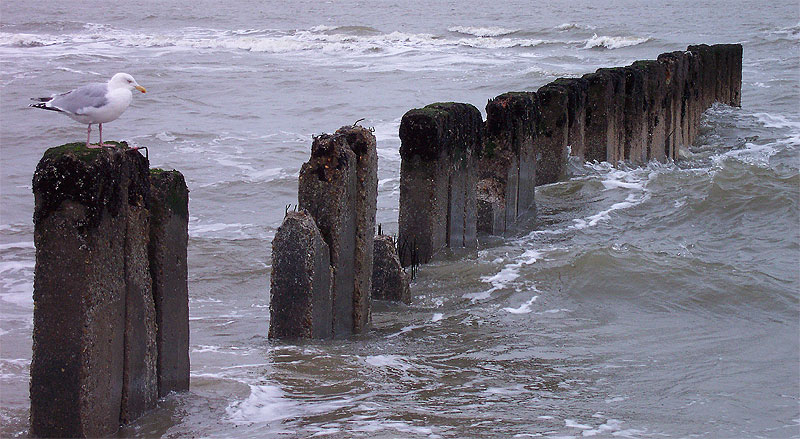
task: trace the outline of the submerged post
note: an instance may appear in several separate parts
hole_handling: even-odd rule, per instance
[[[472,105],[457,103],[439,103],[411,110],[404,115],[400,127],[401,149],[400,205],[399,224],[400,259],[404,266],[427,262],[442,248],[475,247],[477,243],[476,236],[476,205],[475,184],[477,180],[474,156],[482,140],[483,124],[480,111]]]
[[[188,267],[187,262],[188,228],[188,189],[183,176],[178,170],[166,171],[158,169],[150,169],[150,241],[149,245],[150,273],[153,283],[153,294],[156,314],[158,363],[157,361],[158,396],[162,397],[173,391],[184,391],[189,389],[190,372],[189,351]]]
[[[319,231],[312,216],[303,210],[298,212],[288,212],[282,224],[278,229],[272,243],[272,273],[270,283],[270,317],[269,338],[329,338],[333,336],[333,319],[331,287],[332,271],[329,248]]]
[[[373,295],[374,299],[396,301],[407,303],[411,303],[411,298],[409,282],[409,276],[403,268],[400,262],[395,241],[391,236],[381,235],[374,236],[374,261],[372,278],[373,280]]]
[[[34,227],[36,262],[34,285],[34,312],[33,353],[31,365],[31,435],[38,436],[98,437],[112,434],[118,429],[123,408],[132,412],[155,402],[148,374],[152,358],[149,337],[154,331],[145,317],[140,326],[130,325],[134,310],[147,314],[153,303],[147,303],[150,279],[146,269],[146,242],[138,234],[147,227],[144,202],[148,191],[146,159],[123,144],[115,148],[86,149],[82,142],[49,149],[38,164],[33,180],[33,191],[35,196]],[[135,309],[126,317],[126,298],[130,295]],[[135,357],[142,362],[137,369],[130,363]],[[123,395],[127,396],[127,405],[123,407]]]

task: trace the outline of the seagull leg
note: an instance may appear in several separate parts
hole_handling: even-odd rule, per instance
[[[98,123],[99,129],[99,131],[100,141],[98,145],[100,147],[112,147],[115,145],[109,144],[104,144],[102,138],[102,123],[100,123],[99,125]]]
[[[97,148],[100,146],[91,146],[89,142],[90,141],[91,125],[92,124],[88,124],[87,127],[87,136],[86,147],[89,148]]]

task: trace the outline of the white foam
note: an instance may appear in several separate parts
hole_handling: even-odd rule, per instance
[[[482,276],[481,280],[492,285],[490,289],[481,292],[465,294],[461,297],[469,299],[474,303],[478,301],[490,298],[492,293],[496,291],[509,288],[520,276],[520,270],[523,266],[533,264],[541,258],[542,254],[540,251],[529,249],[514,259],[514,261],[506,265],[496,274],[489,276]],[[495,259],[495,262],[501,262],[503,259]]]
[[[473,35],[479,37],[494,37],[512,34],[518,32],[520,29],[510,29],[499,27],[483,27],[461,26],[453,26],[447,29],[448,31],[457,33]]]
[[[645,194],[638,196],[635,194],[629,194],[624,202],[615,203],[607,209],[583,219],[573,219],[573,227],[576,229],[583,229],[596,226],[599,223],[609,220],[612,212],[619,210],[627,209],[636,206],[650,198],[649,194]]]
[[[740,149],[731,150],[719,155],[712,157],[712,162],[718,167],[722,167],[725,160],[729,159],[733,159],[749,165],[765,168],[770,167],[770,158],[778,153],[778,149],[769,144],[759,145],[751,143],[746,143],[744,148]]]
[[[594,26],[576,23],[564,23],[556,27],[556,29],[562,31],[578,29],[579,30],[592,30],[596,28]]]
[[[650,37],[617,36],[599,36],[595,33],[585,44],[584,49],[589,49],[597,47],[602,47],[608,49],[617,49],[636,45],[644,43],[650,40]]]
[[[462,39],[457,42],[460,45],[470,47],[488,49],[500,49],[520,47],[535,47],[545,43],[545,40],[537,39],[519,39],[511,38],[489,39],[479,38],[481,39]]]
[[[438,322],[442,320],[443,318],[443,313],[434,313],[432,317],[431,322]]]
[[[406,333],[411,331],[415,329],[423,328],[425,326],[421,325],[411,325],[404,327],[398,332],[387,336],[389,338],[398,336]]]
[[[587,430],[592,429],[592,427],[588,425],[582,424],[579,423],[572,419],[565,419],[565,426],[569,428],[575,428]]]
[[[395,355],[376,355],[372,356],[368,356],[365,358],[366,363],[374,367],[397,369],[405,371],[411,367],[401,356]]]
[[[240,402],[231,404],[226,410],[230,420],[235,423],[247,423],[256,422],[269,424],[299,415],[300,411],[297,403],[286,400],[286,396],[284,391],[278,387],[273,385],[250,385],[250,394],[245,400]]]
[[[526,314],[532,311],[531,307],[538,298],[538,294],[526,302],[521,305],[517,308],[503,308],[503,310],[508,312],[512,314]]]
[[[764,126],[770,128],[789,128],[800,132],[800,121],[790,119],[783,115],[779,115],[761,112],[751,114]]]
[[[38,35],[22,33],[14,33],[0,32],[0,46],[7,46],[25,48],[32,48],[62,44],[67,41],[67,39],[59,36],[47,35]]]
[[[424,427],[416,426],[406,422],[398,421],[382,420],[379,422],[369,422],[362,425],[353,426],[352,430],[355,431],[365,433],[375,433],[379,431],[389,429],[398,431],[402,433],[408,433],[420,435],[425,435],[431,438],[438,438],[442,436],[434,433],[433,429],[429,427]]]

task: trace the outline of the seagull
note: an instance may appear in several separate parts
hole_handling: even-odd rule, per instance
[[[111,144],[104,144],[102,138],[102,124],[110,122],[118,118],[127,108],[131,102],[133,88],[145,94],[146,89],[138,84],[130,74],[124,73],[117,73],[106,83],[98,83],[88,84],[70,91],[41,98],[31,98],[38,103],[29,105],[31,107],[54,111],[61,112],[78,122],[88,124],[86,148],[97,148],[111,146]],[[96,146],[92,146],[89,142],[92,124],[96,123],[99,127],[100,141]]]

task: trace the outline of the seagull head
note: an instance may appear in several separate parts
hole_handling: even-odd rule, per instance
[[[124,73],[117,73],[109,80],[108,85],[110,89],[121,88],[126,88],[130,90],[135,89],[145,94],[146,89],[138,84],[134,78],[130,74]]]

